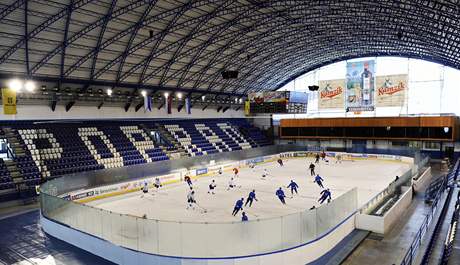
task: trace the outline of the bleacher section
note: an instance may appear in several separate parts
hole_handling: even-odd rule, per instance
[[[0,159],[0,190],[13,189],[15,188],[15,186],[10,175],[10,173],[7,168],[5,164],[3,159]]]
[[[218,120],[201,120],[196,122],[184,121],[165,121],[160,122],[173,137],[186,151],[189,156],[199,156],[209,154],[247,149],[257,147],[256,143],[251,144],[245,136],[239,132],[239,128],[231,122],[222,122]]]
[[[23,121],[19,122],[9,122],[0,128],[3,138],[8,140],[15,154],[14,158],[6,163],[0,159],[0,190],[16,189],[20,185],[31,188],[48,179],[58,177],[63,175],[95,170],[120,167],[166,160],[181,157],[173,155],[181,150],[189,156],[196,156],[247,149],[265,145],[270,142],[261,133],[259,129],[255,129],[244,119],[224,120],[219,119],[195,120],[130,121],[110,121],[46,122],[36,123]],[[152,133],[170,141],[161,142],[149,135]]]

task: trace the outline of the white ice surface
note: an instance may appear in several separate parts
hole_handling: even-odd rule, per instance
[[[319,206],[317,201],[321,190],[310,175],[308,165],[313,161],[309,158],[284,160],[284,167],[280,167],[276,162],[257,165],[255,169],[245,168],[241,169],[235,184],[242,187],[227,191],[228,182],[233,173],[225,172],[220,176],[203,177],[194,181],[193,186],[196,193],[196,199],[199,205],[207,210],[207,214],[198,209],[192,210],[186,210],[186,196],[189,189],[185,182],[163,186],[159,191],[149,190],[149,194],[141,198],[141,191],[95,201],[87,204],[112,211],[142,217],[145,213],[149,219],[189,222],[210,222],[215,223],[241,220],[240,213],[235,218],[231,215],[235,202],[243,196],[246,200],[247,195],[252,189],[256,189],[256,196],[258,200],[254,202],[251,208],[244,206],[244,210],[252,220],[258,218],[262,219],[290,214],[308,209],[314,205]],[[324,186],[331,189],[333,199],[355,187],[358,187],[358,205],[363,205],[386,187],[394,180],[396,175],[401,175],[409,169],[410,165],[393,161],[367,160],[345,161],[341,164],[330,163],[329,165],[322,161],[315,169],[324,179]],[[299,185],[299,194],[290,199],[291,193],[286,187],[293,178]],[[274,193],[281,186],[288,197],[286,206],[281,203]],[[212,179],[217,181],[216,195],[208,194],[208,187]],[[261,176],[265,167],[270,175],[264,180]]]

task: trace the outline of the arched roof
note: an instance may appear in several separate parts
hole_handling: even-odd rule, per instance
[[[459,68],[460,45],[460,19],[459,0],[390,0],[368,1],[346,0],[316,0],[268,1],[246,0],[64,0],[2,0],[0,4],[0,79],[12,74],[60,84],[79,84],[81,93],[95,85],[127,88],[134,92],[141,88],[156,90],[169,89],[200,93],[204,91],[232,94],[245,94],[249,91],[274,90],[296,77],[308,71],[330,63],[353,57],[390,55],[424,59]],[[221,74],[223,70],[236,70],[240,72],[237,79],[223,80]]]

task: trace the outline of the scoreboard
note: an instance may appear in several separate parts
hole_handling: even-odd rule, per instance
[[[307,111],[308,94],[300,92],[286,91],[270,91],[268,92],[262,92],[250,93],[248,96],[248,101],[246,102],[245,109],[246,115],[254,114],[267,113],[273,114],[277,113],[281,114],[292,113],[290,114],[299,113],[306,113]]]

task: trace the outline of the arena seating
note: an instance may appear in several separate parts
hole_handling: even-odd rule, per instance
[[[18,185],[35,186],[47,179],[80,172],[127,166],[166,160],[170,159],[170,153],[184,152],[189,156],[197,156],[222,152],[241,150],[265,145],[269,142],[258,129],[254,129],[245,119],[224,120],[220,119],[201,119],[197,120],[125,121],[46,122],[36,123],[25,121],[5,123],[0,129],[1,136],[7,139],[15,153],[13,160],[9,160],[8,165],[0,158],[0,190],[14,189]],[[159,135],[164,141],[159,141],[149,134]],[[176,146],[181,146],[179,151]],[[164,137],[167,133],[169,138]]]
[[[120,124],[107,123],[95,126],[84,126],[78,123],[74,124],[54,124],[50,126],[41,125],[39,129],[18,129],[17,131],[28,150],[31,154],[31,158],[42,170],[42,176],[46,178],[85,171],[119,167],[169,159],[162,149],[154,146],[153,142],[144,131],[137,126],[120,126]]]
[[[0,190],[11,189],[15,188],[15,186],[10,175],[10,173],[7,168],[5,164],[3,159],[0,158]]]
[[[177,140],[190,156],[198,156],[222,152],[233,151],[257,147],[257,143],[252,143],[239,131],[239,127],[232,122],[234,121],[224,122],[220,120],[189,120],[185,121],[163,121],[162,123],[169,133]],[[242,125],[242,121],[238,119],[235,123]]]
[[[271,144],[271,143],[267,138],[261,131],[259,128],[251,126],[246,120],[237,120],[237,123],[234,125],[240,127],[242,134],[243,134],[248,138],[252,139],[258,146],[266,146]]]

